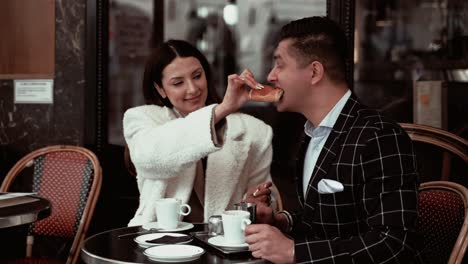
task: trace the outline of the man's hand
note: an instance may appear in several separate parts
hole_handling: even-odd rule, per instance
[[[271,196],[271,190],[269,189],[272,185],[272,182],[269,181],[258,185],[249,189],[247,192],[246,198],[243,202],[253,202],[254,200],[258,201],[253,203],[259,204],[257,202],[265,204],[263,205],[265,206],[269,206],[270,204],[271,199],[270,194]]]
[[[256,223],[274,224],[273,214],[273,210],[270,206],[271,198],[270,199],[271,194],[271,190],[269,189],[272,185],[272,182],[267,182],[260,184],[255,187],[251,188],[247,191],[247,198],[242,201],[256,204]]]
[[[254,203],[257,205],[256,208],[256,223],[261,223],[273,225],[275,222],[274,217],[273,210],[271,207],[264,204],[252,198],[249,198],[244,200],[244,202]]]
[[[275,227],[264,224],[252,224],[246,226],[245,232],[246,236],[246,241],[249,245],[249,249],[254,257],[264,259],[274,263],[294,263],[294,241],[288,238]]]

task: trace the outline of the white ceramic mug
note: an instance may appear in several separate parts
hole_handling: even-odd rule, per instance
[[[226,244],[237,245],[245,243],[245,225],[251,224],[250,217],[250,213],[246,211],[238,210],[227,210],[221,214],[222,219],[222,223],[224,232],[224,241]]]
[[[250,219],[252,224],[255,224],[256,222],[256,205],[255,203],[242,202],[234,204],[235,209],[237,210],[248,211],[250,214]]]
[[[160,199],[156,201],[156,214],[158,226],[159,228],[168,229],[173,229],[178,227],[180,216],[181,215],[185,216],[191,213],[191,207],[187,204],[182,204],[180,200],[173,198],[163,198],[165,199]],[[185,207],[186,211],[183,210]]]

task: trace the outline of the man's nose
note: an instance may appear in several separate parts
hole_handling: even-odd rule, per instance
[[[267,77],[268,82],[273,83],[277,80],[276,71],[275,73],[275,68],[273,68],[270,72]]]

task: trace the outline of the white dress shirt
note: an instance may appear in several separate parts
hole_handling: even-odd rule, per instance
[[[303,176],[303,189],[304,199],[307,195],[306,191],[314,169],[316,163],[322,149],[328,137],[340,114],[344,106],[352,93],[349,89],[343,96],[335,105],[320,123],[318,127],[314,127],[310,121],[307,121],[304,126],[305,134],[311,138],[306,153],[304,161]]]

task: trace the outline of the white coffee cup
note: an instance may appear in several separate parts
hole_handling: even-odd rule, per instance
[[[156,201],[156,214],[158,226],[159,228],[168,229],[173,229],[178,227],[180,216],[181,215],[185,216],[191,213],[191,207],[187,204],[182,204],[180,200],[173,198],[163,198],[165,199],[160,199]],[[184,207],[186,210],[184,213]]]
[[[222,213],[221,218],[222,216],[222,221],[224,233],[224,241],[226,244],[237,245],[245,243],[245,225],[251,224],[250,217],[250,213],[246,211],[238,210],[227,210]]]

